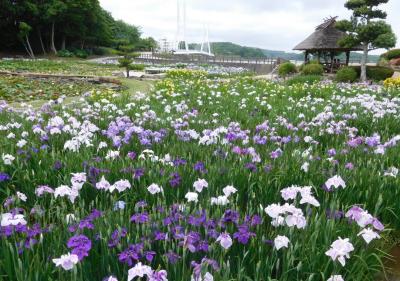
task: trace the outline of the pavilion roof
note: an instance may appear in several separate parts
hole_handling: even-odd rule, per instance
[[[330,17],[324,21],[321,25],[317,26],[314,32],[302,42],[295,47],[294,46],[294,50],[323,51],[337,51],[362,50],[362,47],[346,48],[339,46],[339,40],[343,38],[347,34],[340,30],[335,27],[337,17]]]

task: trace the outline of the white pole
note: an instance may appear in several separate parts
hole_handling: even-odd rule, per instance
[[[181,34],[180,27],[180,13],[181,15],[180,8],[180,4],[181,0],[177,0],[177,30],[175,44],[174,48],[177,50],[179,50],[180,32]]]
[[[185,48],[187,52],[189,50],[188,45],[186,38],[186,19],[187,13],[186,0],[183,0],[183,30],[184,30],[183,33],[183,39],[185,43]]]
[[[206,37],[208,48],[208,54],[211,56],[212,55],[211,50],[211,46],[209,38],[209,25],[207,25],[206,33]]]
[[[206,41],[204,40],[206,40],[205,36],[206,38],[206,28],[204,24],[203,27],[203,36],[202,40],[201,47],[200,51],[203,52],[204,50],[204,44]]]

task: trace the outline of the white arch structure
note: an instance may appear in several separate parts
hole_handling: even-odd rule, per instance
[[[189,45],[187,39],[187,11],[186,0],[177,0],[177,31],[175,41],[173,45],[173,54],[186,55],[198,54],[202,55],[213,56],[211,49],[211,45],[209,41],[209,34],[208,25],[205,29],[200,51],[196,50],[190,50]]]

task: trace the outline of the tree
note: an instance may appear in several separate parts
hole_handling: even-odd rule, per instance
[[[35,58],[34,53],[31,47],[31,45],[29,39],[29,33],[31,32],[32,28],[31,26],[24,22],[20,22],[19,25],[19,29],[18,38],[20,39],[24,46],[28,54],[31,58]]]
[[[157,41],[153,38],[151,37],[146,38],[140,39],[138,43],[137,44],[137,49],[141,50],[142,51],[152,51],[156,49],[157,49],[158,45]]]
[[[45,18],[48,23],[51,27],[50,36],[50,47],[51,51],[55,54],[57,54],[57,50],[55,46],[55,31],[56,23],[61,19],[67,8],[67,6],[63,1],[55,0],[50,0],[46,2],[45,12],[46,10]]]
[[[353,11],[353,14],[350,20],[346,20],[338,21],[336,25],[337,28],[347,32],[347,35],[338,43],[344,47],[351,47],[362,46],[363,54],[361,62],[361,81],[367,81],[366,66],[369,51],[381,48],[390,48],[396,46],[396,37],[392,30],[391,26],[384,21],[388,15],[383,11],[376,8],[382,4],[388,3],[389,0],[348,0],[345,4],[346,8]]]
[[[116,21],[109,12],[105,11],[101,6],[99,0],[0,0],[0,51],[11,52],[17,52],[26,51],[31,57],[35,53],[41,51],[44,55],[48,51],[57,54],[57,48],[73,50],[79,49],[93,49],[100,46],[121,49],[120,46],[133,46],[136,51],[141,48],[150,50],[154,43],[149,39],[140,39],[141,33],[139,28],[121,21]]]
[[[118,60],[119,64],[119,67],[124,68],[125,68],[127,78],[129,78],[129,72],[131,69],[133,61],[134,58],[139,56],[139,54],[133,52],[134,48],[134,47],[130,45],[125,45],[127,46],[120,46],[121,51],[118,52],[122,55],[124,56]]]
[[[114,22],[113,26],[113,30],[114,46],[112,46],[118,49],[119,49],[119,46],[123,46],[132,45],[136,47],[136,46],[140,39],[141,34],[140,30],[136,27],[132,25],[130,25],[120,20]]]

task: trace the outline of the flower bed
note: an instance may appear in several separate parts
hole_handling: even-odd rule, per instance
[[[4,100],[12,103],[25,102],[40,100],[55,100],[61,97],[80,97],[83,93],[99,91],[102,92],[107,91],[110,87],[110,85],[104,84],[96,84],[88,82],[84,80],[76,80],[72,81],[67,79],[47,78],[31,78],[12,76],[0,76],[0,100]]]
[[[67,75],[71,74],[78,75],[110,76],[112,76],[114,72],[121,70],[118,66],[114,65],[97,64],[79,60],[66,60],[60,59],[56,60],[38,59],[34,60],[28,59],[0,59],[0,71],[23,72],[43,73],[50,74],[63,74]]]
[[[289,86],[249,79],[214,81],[198,76],[176,73],[173,77],[157,85],[154,93],[133,98],[126,95],[99,98],[89,97],[82,104],[68,108],[50,103],[38,111],[14,112],[5,104],[0,104],[0,170],[1,258],[0,275],[13,280],[138,280],[247,280],[349,280],[356,281],[373,280],[383,270],[381,262],[390,246],[386,243],[393,229],[400,229],[399,206],[400,99],[397,92],[364,85],[333,84],[327,82]]]

